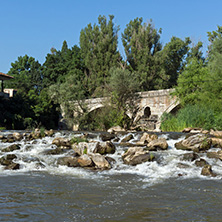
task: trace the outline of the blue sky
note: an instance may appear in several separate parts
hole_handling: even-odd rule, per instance
[[[70,48],[74,45],[79,43],[79,37],[81,29],[85,28],[90,23],[97,23],[97,19],[99,15],[103,15],[107,16],[111,14],[115,16],[114,20],[115,24],[120,26],[119,37],[129,21],[137,17],[143,17],[145,22],[152,19],[154,24],[157,29],[162,28],[161,42],[165,44],[170,41],[171,37],[174,36],[181,38],[190,37],[194,42],[203,41],[206,47],[208,43],[207,38],[207,31],[212,31],[217,29],[217,25],[222,25],[222,15],[221,11],[222,5],[222,0],[127,0],[68,0],[0,0],[0,72],[7,73],[11,67],[11,63],[17,60],[18,57],[26,54],[33,57],[41,63],[44,63],[47,53],[49,53],[51,48],[61,49],[63,41],[66,40]],[[123,53],[123,47],[119,43],[119,50]],[[121,37],[118,41],[121,42]]]

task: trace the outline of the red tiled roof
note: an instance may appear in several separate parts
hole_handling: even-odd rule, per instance
[[[0,73],[0,80],[4,80],[13,79],[14,77],[8,75],[1,72]]]

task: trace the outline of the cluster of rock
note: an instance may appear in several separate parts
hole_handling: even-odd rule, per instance
[[[123,163],[129,165],[134,166],[149,161],[154,161],[158,155],[156,151],[162,150],[164,151],[168,149],[168,144],[166,138],[158,138],[157,134],[155,134],[144,132],[138,141],[135,139],[132,133],[125,132],[125,137],[115,131],[110,131],[110,133],[105,133],[100,135],[101,141],[93,141],[93,139],[88,141],[89,135],[86,135],[76,140],[60,137],[55,138],[52,142],[55,148],[45,150],[43,154],[48,155],[66,154],[64,156],[57,158],[56,163],[58,165],[64,165],[70,167],[80,167],[88,169],[101,170],[111,169],[115,161],[109,154],[113,154],[116,152],[116,148],[114,144],[118,141],[119,145],[123,147],[125,151],[121,156]],[[207,176],[216,176],[212,169],[212,166],[201,156],[205,153],[208,158],[214,158],[222,161],[222,150],[216,151],[209,151],[209,149],[213,147],[222,148],[222,131],[212,131],[198,132],[195,128],[195,134],[191,133],[192,129],[185,131],[188,133],[186,138],[174,144],[177,149],[188,151],[190,151],[178,157],[182,160],[189,161],[195,161],[195,165],[202,168],[201,174]],[[28,141],[46,136],[51,136],[55,133],[52,130],[44,132],[44,136],[37,128],[34,132],[21,134],[15,133],[7,137],[1,136],[0,139],[4,142],[11,142],[20,141],[24,139]],[[13,161],[17,158],[15,154],[8,153],[22,148],[19,144],[14,144],[1,150],[1,152],[5,152],[7,154],[0,158],[0,164],[6,167],[4,168],[14,170],[20,168],[20,165]],[[189,167],[190,166],[183,163],[177,164],[181,168]],[[177,175],[182,176],[182,173]]]
[[[45,137],[46,136],[53,136],[54,132],[53,130],[44,130],[44,132],[41,132],[41,130],[37,128],[33,132],[27,133],[23,133],[23,134],[16,132],[7,136],[0,135],[0,139],[2,142],[9,143],[14,143],[20,141],[24,139],[28,141]],[[20,164],[13,161],[17,159],[17,156],[14,154],[7,154],[9,152],[12,152],[16,150],[20,150],[21,149],[21,145],[19,144],[13,144],[1,150],[1,152],[7,153],[2,157],[0,159],[0,164],[4,166],[5,166],[4,169],[11,170],[15,170],[20,169]]]
[[[208,158],[214,158],[220,160],[222,160],[222,150],[221,150],[214,152],[208,150],[211,148],[218,148],[222,149],[222,131],[212,131],[214,130],[209,131],[198,129],[197,129],[188,128],[183,131],[189,133],[185,139],[177,143],[175,143],[175,148],[183,150],[192,151],[191,155],[193,156],[192,161],[195,161],[195,165],[202,168],[201,174],[205,176],[211,176],[215,177],[216,175],[213,171],[211,165],[204,159],[199,156],[200,155],[204,153],[205,153]],[[191,134],[194,133],[196,134]]]
[[[2,142],[9,143],[13,143],[17,141],[22,141],[20,140],[24,139],[28,141],[45,137],[46,136],[50,136],[50,137],[54,135],[54,131],[52,129],[50,130],[45,130],[41,131],[40,129],[36,128],[33,132],[27,133],[23,133],[23,134],[16,132],[7,136],[0,135],[0,139]]]
[[[109,141],[105,142],[101,142],[95,141],[85,142],[73,143],[73,144],[65,138],[55,138],[52,143],[58,146],[56,147],[58,148],[62,146],[64,150],[64,144],[66,148],[66,149],[70,149],[74,151],[71,156],[60,157],[56,162],[60,165],[65,165],[71,167],[80,167],[103,170],[111,168],[111,164],[116,161],[110,157],[106,156],[106,154],[113,154],[116,150],[116,148],[113,143]]]

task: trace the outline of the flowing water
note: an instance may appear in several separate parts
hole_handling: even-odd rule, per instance
[[[199,154],[212,165],[217,177],[207,177],[201,176],[201,168],[196,166],[194,162],[182,160],[181,155],[188,152],[175,149],[174,143],[184,138],[184,134],[175,133],[159,134],[159,137],[165,137],[169,145],[169,150],[154,152],[157,161],[143,163],[136,166],[129,166],[122,163],[121,155],[128,147],[121,147],[119,143],[115,143],[117,150],[114,154],[108,155],[117,161],[110,170],[102,171],[95,171],[79,168],[74,168],[63,166],[58,166],[55,161],[60,157],[67,154],[53,155],[45,155],[44,150],[53,149],[52,140],[56,137],[72,137],[74,133],[68,132],[57,132],[52,138],[48,137],[29,142],[25,141],[20,141],[22,149],[11,152],[17,155],[16,161],[21,166],[19,170],[4,170],[3,166],[0,166],[0,221],[117,221],[222,221],[222,164],[221,160],[209,159],[203,154]],[[6,155],[1,150],[12,144],[0,142],[0,156]],[[89,133],[95,140],[99,140],[99,133]],[[2,135],[12,134],[12,131],[6,131],[0,133]],[[141,133],[134,133],[134,138],[137,139],[141,136]],[[186,165],[186,167],[181,167],[181,164]],[[75,136],[83,134],[79,132]]]

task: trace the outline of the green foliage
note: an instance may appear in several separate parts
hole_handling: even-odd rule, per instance
[[[81,142],[90,142],[85,138],[77,137],[73,137],[70,141],[71,144],[79,144]],[[87,148],[86,150],[86,155],[87,153]],[[84,151],[85,151],[85,150],[84,149]]]
[[[106,83],[106,79],[109,75],[109,71],[111,67],[117,67],[121,59],[120,54],[117,49],[118,43],[118,38],[117,34],[119,30],[118,26],[116,27],[113,22],[114,16],[110,15],[109,18],[109,22],[105,16],[98,16],[98,25],[94,24],[93,26],[90,24],[85,28],[81,30],[80,37],[80,44],[82,56],[84,58],[85,70],[86,75],[87,73],[88,88],[91,95],[93,94],[96,88]]]
[[[125,127],[129,125],[129,117],[128,117],[122,112],[121,112],[115,108],[116,107],[106,105],[104,107],[94,111],[85,116],[80,122],[80,127],[79,125],[80,130],[106,130],[112,127],[112,126],[116,126],[118,125],[122,127]]]
[[[8,73],[10,75],[14,77],[14,79],[7,82],[7,87],[10,88],[14,88],[19,90],[25,93],[32,89],[34,90],[34,89],[38,92],[41,90],[42,86],[42,68],[41,64],[32,57],[25,55],[25,56],[21,57],[23,56],[18,57],[18,60],[13,63],[11,63],[11,67]]]
[[[162,48],[162,44],[160,43],[160,39],[161,29],[159,30],[155,29],[151,21],[148,23],[143,23],[143,18],[138,18],[131,20],[125,29],[122,35],[122,41],[125,51],[127,57],[127,61],[129,64],[129,70],[139,73],[138,77],[139,79],[141,90],[159,89],[161,86],[163,81],[168,80],[164,72],[161,72],[161,59],[159,53]]]
[[[41,137],[45,137],[45,129],[42,125],[42,127],[40,127],[40,133]]]
[[[74,45],[72,49],[69,49],[66,41],[64,41],[61,50],[57,50],[53,48],[51,49],[51,53],[47,54],[46,59],[46,60],[43,65],[43,72],[44,76],[43,81],[44,87],[48,87],[51,85],[64,82],[65,77],[73,70],[78,69],[83,69],[84,67],[80,49],[78,46]]]
[[[201,100],[201,96],[203,92],[203,85],[208,73],[208,69],[204,65],[202,61],[195,58],[192,58],[187,65],[184,70],[179,76],[178,80],[178,84],[176,87],[176,91],[175,93],[180,100],[180,103],[183,105],[188,104],[186,103],[193,104],[200,101]]]
[[[8,99],[0,98],[0,125],[10,129],[22,129],[43,126],[47,128],[56,128],[58,120],[58,108],[70,125],[80,122],[81,129],[107,129],[117,124],[125,128],[130,127],[138,109],[136,102],[139,97],[137,91],[168,88],[176,86],[175,94],[184,108],[175,116],[168,115],[162,125],[163,129],[179,130],[187,126],[199,126],[207,128],[211,126],[217,129],[221,129],[222,123],[221,109],[222,97],[222,27],[218,26],[218,30],[208,33],[210,43],[208,56],[205,60],[201,51],[202,45],[201,41],[191,47],[190,38],[181,39],[173,36],[170,42],[163,47],[160,38],[162,30],[157,30],[151,21],[143,24],[143,18],[136,18],[128,23],[122,35],[122,41],[127,61],[123,61],[118,50],[118,36],[119,26],[114,25],[114,16],[110,15],[108,20],[105,16],[98,16],[98,24],[89,24],[80,32],[80,48],[76,45],[69,49],[67,42],[63,42],[61,50],[51,49],[43,65],[28,55],[18,57],[18,60],[14,62],[8,74],[15,78],[5,83],[6,87],[18,89],[18,93],[14,98]],[[92,97],[100,97],[103,96],[111,97],[103,109],[88,114],[86,99]],[[210,107],[208,113],[205,107]],[[197,110],[201,114],[197,117]],[[208,118],[204,123],[203,118]],[[194,106],[198,104],[199,108]]]
[[[137,102],[140,96],[136,93],[139,89],[139,83],[136,72],[135,74],[127,70],[124,70],[119,68],[115,68],[110,70],[110,75],[111,75],[109,83],[109,87],[111,94],[111,104],[117,109],[122,120],[125,120],[126,115],[127,117],[127,112],[128,112],[132,115],[131,120],[133,120],[138,110]],[[122,124],[119,124],[126,128],[129,126]],[[128,124],[132,125],[132,122]]]
[[[76,69],[72,71],[72,76],[71,74],[66,76],[64,83],[60,84],[58,83],[50,86],[48,90],[48,92],[51,98],[54,102],[55,103],[60,105],[61,111],[61,112],[65,114],[65,119],[67,119],[71,127],[74,123],[79,122],[82,117],[88,112],[84,103],[86,96],[85,97],[86,92],[82,83],[78,78],[81,76],[82,72]],[[75,111],[75,116],[74,114]]]
[[[167,77],[165,82],[163,83],[163,87],[168,88],[174,87],[176,85],[178,76],[181,72],[183,68],[185,63],[184,59],[188,52],[189,48],[189,46],[188,46],[191,42],[189,38],[186,38],[184,41],[179,38],[175,37],[172,37],[170,42],[166,44],[160,54],[162,58],[162,72],[165,72],[166,77]]]
[[[28,130],[35,128],[37,126],[37,122],[32,119],[31,117],[26,117],[28,118],[24,118],[23,124],[25,129],[30,129]]]
[[[7,112],[3,112],[2,117],[4,123],[7,128],[20,129],[36,127],[38,125],[43,125],[48,128],[56,128],[58,120],[58,114],[56,110],[55,106],[52,102],[42,84],[43,78],[42,67],[40,63],[33,58],[26,55],[23,57],[18,57],[18,60],[13,63],[11,68],[8,74],[12,75],[15,79],[8,81],[7,87],[15,88],[18,90],[17,95],[7,101],[5,100],[0,101],[2,106],[3,104],[4,110],[7,106]]]
[[[221,38],[222,36],[222,26],[219,26],[218,24],[217,29],[216,31],[208,32],[207,31],[208,37],[208,39],[212,44],[217,38]]]
[[[166,131],[180,131],[187,127],[199,127],[205,129],[209,129],[215,127],[217,123],[216,122],[215,114],[213,110],[208,107],[204,106],[200,104],[196,104],[194,105],[186,105],[183,109],[179,110],[176,116],[171,114],[163,114],[162,119],[161,130]]]

